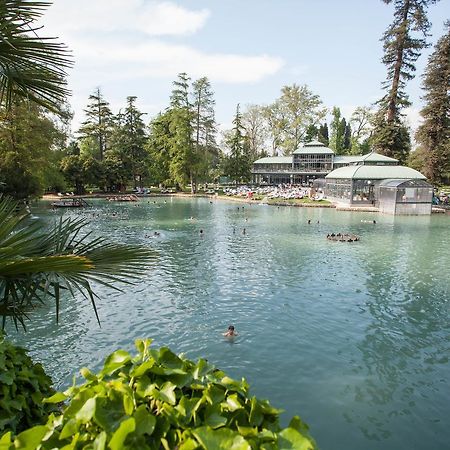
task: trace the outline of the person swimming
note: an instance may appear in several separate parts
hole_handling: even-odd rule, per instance
[[[238,336],[237,332],[236,334],[235,327],[233,325],[229,325],[229,326],[226,332],[224,333],[222,333],[224,337],[231,337]]]

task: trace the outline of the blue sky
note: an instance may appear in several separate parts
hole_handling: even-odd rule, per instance
[[[70,74],[69,83],[73,93],[71,101],[75,114],[73,129],[83,120],[83,111],[90,93],[99,85],[115,113],[123,106],[128,95],[137,95],[139,108],[148,114],[148,120],[167,106],[172,82],[180,71],[186,71],[193,79],[208,75],[215,93],[217,119],[222,129],[229,126],[237,104],[268,104],[278,97],[282,85],[307,84],[313,92],[319,95],[326,107],[339,106],[347,118],[356,106],[369,105],[382,95],[380,86],[387,73],[381,62],[382,44],[379,40],[392,19],[393,8],[378,0],[258,0],[185,0],[176,2],[141,0],[55,0],[43,19],[46,35],[58,36],[73,50],[75,65]],[[443,32],[443,22],[450,17],[450,0],[442,0],[428,9],[432,25],[430,42],[434,43]],[[417,125],[420,106],[420,77],[418,76],[406,86],[413,105],[407,112],[411,126]],[[422,73],[431,49],[426,49],[417,63],[417,75]]]

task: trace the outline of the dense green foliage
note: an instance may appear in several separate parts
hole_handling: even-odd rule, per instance
[[[61,114],[66,97],[65,70],[71,64],[64,46],[51,39],[37,37],[34,23],[48,6],[48,2],[7,0],[0,7],[0,105],[2,111],[0,121],[0,190],[18,198],[38,196],[47,191],[73,191],[79,194],[98,189],[107,192],[154,185],[171,185],[181,189],[190,184],[192,192],[196,192],[198,184],[216,181],[220,176],[229,175],[237,182],[249,182],[251,162],[267,155],[290,154],[305,142],[316,139],[331,147],[338,154],[361,154],[373,150],[396,158],[402,163],[409,161],[423,171],[432,181],[441,182],[448,169],[448,115],[445,110],[448,57],[443,49],[434,60],[430,59],[424,84],[427,104],[423,111],[425,122],[416,136],[420,145],[415,155],[408,158],[411,148],[410,133],[401,111],[410,104],[406,90],[407,82],[414,77],[415,63],[426,43],[430,24],[427,18],[427,7],[438,0],[382,0],[394,8],[394,18],[382,37],[384,53],[382,61],[387,66],[387,76],[384,84],[385,94],[378,102],[378,110],[375,114],[366,107],[358,107],[348,121],[335,106],[331,112],[330,133],[325,119],[327,111],[318,95],[312,92],[308,85],[283,85],[279,97],[267,105],[248,105],[243,111],[241,121],[242,155],[238,157],[231,136],[236,136],[235,129],[225,131],[220,148],[216,141],[217,130],[214,93],[207,76],[192,81],[186,73],[180,73],[174,83],[168,107],[145,125],[134,96],[128,96],[126,105],[115,116],[99,87],[90,95],[85,111],[85,118],[75,136],[79,151],[75,152],[68,143],[72,138],[68,128],[60,127],[48,113],[36,106],[22,106],[37,103]],[[25,96],[28,101],[19,105],[16,100]],[[235,167],[238,162],[243,165],[242,170]]]
[[[423,85],[425,92],[424,99],[427,103],[420,113],[424,120],[416,134],[416,138],[420,146],[417,151],[423,155],[423,162],[420,168],[429,179],[436,183],[442,183],[444,175],[450,171],[450,51],[450,21],[446,21],[446,34],[439,39],[429,59],[424,76]]]
[[[118,350],[107,357],[102,370],[97,375],[85,368],[80,371],[86,381],[80,385],[74,385],[64,393],[57,393],[45,401],[51,404],[66,403],[61,415],[51,415],[46,425],[36,426],[14,437],[9,433],[0,438],[0,446],[5,450],[20,448],[34,449],[39,445],[42,450],[60,448],[80,449],[84,448],[120,450],[133,449],[175,449],[184,450],[207,449],[239,450],[262,449],[316,449],[314,441],[309,435],[308,428],[298,417],[294,417],[287,428],[282,429],[279,424],[280,410],[273,408],[268,401],[249,396],[249,387],[245,380],[239,381],[234,380],[202,359],[194,363],[182,355],[178,356],[165,347],[157,350],[150,347],[151,340],[136,340],[138,355],[134,357],[124,350]]]
[[[100,88],[97,88],[94,93],[89,96],[89,103],[84,111],[87,117],[78,131],[80,138],[88,148],[89,153],[100,160],[103,160],[105,152],[109,147],[109,140],[111,136],[113,127],[113,115],[109,107],[109,103],[104,98]]]
[[[430,25],[426,15],[426,10],[429,4],[435,3],[436,0],[384,0],[386,4],[394,3],[394,17],[393,21],[385,32],[382,39],[383,43],[384,55],[381,61],[387,66],[387,78],[383,86],[386,91],[385,96],[378,102],[379,108],[374,123],[374,137],[372,143],[376,150],[387,156],[397,158],[401,163],[405,162],[410,149],[410,142],[409,133],[401,117],[401,110],[410,105],[405,89],[406,83],[414,77],[415,63],[426,44],[426,38]]]
[[[249,156],[249,148],[248,139],[244,132],[244,128],[242,124],[242,114],[241,116],[239,105],[237,105],[236,114],[233,123],[233,128],[227,139],[227,144],[230,150],[229,154],[225,158],[223,164],[223,173],[236,183],[245,183],[250,180],[251,172],[251,162]]]
[[[35,425],[45,423],[49,413],[56,410],[55,405],[43,403],[43,398],[51,396],[55,393],[52,387],[52,380],[44,371],[41,365],[33,362],[24,349],[13,345],[4,339],[0,331],[0,435],[10,431],[14,433],[19,433]]]
[[[145,248],[112,243],[106,238],[94,238],[83,232],[84,220],[63,219],[50,230],[43,229],[41,223],[37,221],[31,222],[27,211],[16,212],[19,204],[4,196],[0,201],[0,315],[3,329],[8,317],[12,318],[16,326],[20,323],[25,327],[24,320],[31,309],[49,298],[55,301],[57,319],[62,290],[73,294],[78,291],[92,302],[96,315],[95,295],[92,283],[98,282],[117,290],[117,283],[129,284],[144,271],[153,254]]]
[[[19,198],[35,197],[41,195],[45,188],[63,189],[66,182],[58,170],[58,162],[61,157],[62,149],[64,145],[64,131],[58,127],[56,120],[44,112],[43,108],[29,102],[23,101],[12,105],[9,109],[1,108],[0,116],[0,192]]]

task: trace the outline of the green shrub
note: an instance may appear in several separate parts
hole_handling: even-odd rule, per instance
[[[35,364],[27,354],[25,349],[15,346],[4,339],[0,333],[0,435],[7,431],[17,433],[35,425],[45,423],[50,412],[56,410],[55,405],[43,403],[43,399],[54,394],[51,377],[47,376],[40,364]]]
[[[116,450],[123,449],[174,449],[183,450],[206,449],[242,450],[251,449],[315,449],[315,443],[309,435],[307,426],[297,417],[292,418],[289,427],[282,429],[279,424],[279,410],[272,407],[269,402],[249,396],[247,382],[231,379],[202,359],[195,363],[173,353],[167,348],[156,349],[150,348],[150,340],[136,340],[138,355],[134,358],[125,350],[119,350],[109,355],[100,374],[94,374],[85,368],[80,371],[86,381],[80,385],[74,385],[64,393],[57,393],[45,401],[50,404],[65,401],[66,405],[62,415],[51,415],[46,425],[37,426],[19,434],[14,441],[10,434],[4,435],[0,442],[0,448],[7,450],[20,448],[33,449],[39,446],[42,450],[55,448],[74,449]]]

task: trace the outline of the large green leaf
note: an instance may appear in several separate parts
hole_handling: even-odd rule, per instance
[[[280,432],[278,435],[278,439],[277,443],[280,450],[314,450],[315,446],[312,440],[306,437],[301,434],[296,430],[292,428],[288,427]]]
[[[102,374],[109,375],[113,373],[118,369],[123,367],[127,362],[131,361],[131,357],[129,353],[123,350],[117,350],[108,356],[103,367]]]
[[[251,450],[249,443],[241,436],[236,432],[229,429],[222,429],[214,430],[209,427],[200,427],[191,431],[205,450]]]
[[[113,435],[109,443],[109,447],[113,450],[122,450],[124,446],[123,445],[127,436],[135,430],[136,426],[135,419],[131,417],[121,422],[118,428]]]

